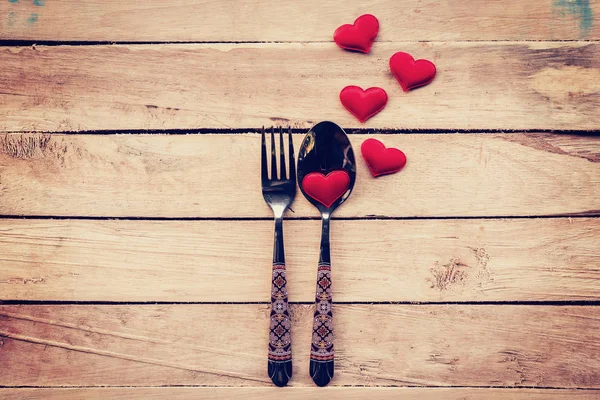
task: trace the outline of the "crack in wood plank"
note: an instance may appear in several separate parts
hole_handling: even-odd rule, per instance
[[[0,336],[14,340],[35,344],[58,348],[83,353],[141,363],[182,370],[239,379],[258,382],[268,382],[268,379],[258,379],[250,375],[231,373],[230,371],[216,370],[203,367],[201,368],[194,366],[167,362],[167,361],[125,354],[103,350],[72,345],[65,343],[59,342],[18,334],[0,331]]]
[[[154,344],[174,345],[178,342],[161,339],[153,338],[140,335],[133,335],[109,330],[94,328],[90,326],[84,326],[80,324],[72,324],[61,321],[50,320],[42,318],[25,315],[6,312],[0,312],[0,318],[3,317],[19,320],[33,322],[42,324],[52,326],[103,335],[123,339],[137,341],[145,343]],[[186,348],[198,350],[209,353],[224,355],[229,355],[231,352],[219,351],[217,348],[194,345],[186,345]],[[257,356],[240,351],[235,354],[251,358],[257,358]],[[268,312],[268,306],[266,305],[264,307]]]
[[[592,144],[598,141],[599,138],[582,136],[581,137],[564,135],[556,135],[550,136],[546,134],[542,134],[528,133],[528,134],[494,135],[501,139],[535,149],[547,152],[554,154],[565,155],[584,159],[594,163],[600,163],[600,151],[593,152]],[[589,142],[590,146],[584,146],[578,144],[582,142]],[[576,140],[569,141],[570,136]],[[567,148],[560,147],[562,144]],[[596,148],[600,150],[600,146]]]

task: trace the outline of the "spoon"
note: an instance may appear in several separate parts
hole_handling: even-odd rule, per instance
[[[344,130],[333,122],[325,121],[317,124],[307,133],[300,148],[298,162],[298,180],[300,189],[304,195],[319,211],[322,217],[322,229],[316,289],[316,307],[313,322],[313,330],[310,361],[310,374],[314,382],[319,386],[326,386],[334,376],[334,354],[333,343],[331,274],[329,229],[331,216],[334,210],[348,199],[354,185],[356,174],[355,158],[351,145]]]

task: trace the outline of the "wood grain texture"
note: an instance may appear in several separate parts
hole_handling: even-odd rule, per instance
[[[360,14],[371,13],[379,17],[381,28],[378,41],[429,40],[547,40],[600,39],[600,31],[594,17],[600,13],[600,3],[596,0],[571,2],[538,0],[506,2],[498,0],[436,1],[429,0],[379,1],[366,3],[355,0],[343,0],[324,2],[316,0],[282,2],[275,0],[230,1],[226,2],[179,0],[151,0],[143,2],[123,2],[112,0],[64,0],[59,2],[47,1],[43,7],[28,3],[12,4],[5,1],[0,4],[1,22],[0,39],[110,41],[331,41],[334,30],[343,23],[352,23]],[[31,12],[39,16],[31,22]]]
[[[199,135],[51,135],[0,135],[0,215],[21,215],[128,217],[273,217],[262,196],[260,186],[260,134],[203,134]],[[395,135],[374,135],[354,134],[349,136],[357,156],[357,182],[349,200],[335,212],[334,217],[518,216],[598,213],[600,204],[600,137],[545,134]],[[400,173],[376,179],[371,177],[359,153],[361,143],[368,137],[380,138],[387,146],[401,148],[408,156],[407,166]],[[318,211],[298,192],[288,217],[318,217]],[[304,136],[298,133],[294,138],[297,151]]]
[[[305,388],[298,387],[277,389],[269,388],[225,388],[201,387],[183,388],[154,387],[150,388],[0,388],[0,397],[4,400],[85,400],[104,399],[119,400],[142,399],[167,400],[185,400],[196,398],[207,400],[244,398],[250,400],[303,400],[324,397],[333,400],[362,400],[366,398],[381,400],[396,400],[400,398],[407,400],[567,400],[597,400],[600,395],[598,390],[506,389],[454,388],[430,388],[370,387],[353,388],[349,387]]]
[[[338,92],[347,85],[382,86],[391,98],[385,110],[365,123],[365,127],[416,129],[533,129],[596,130],[600,124],[600,44],[588,42],[500,42],[424,43],[380,43],[367,58],[341,51],[332,43],[300,43],[172,45],[56,46],[10,47],[0,48],[0,104],[0,131],[58,131],[195,128],[245,128],[276,124],[307,128],[322,120],[332,120],[345,127],[363,126],[340,105]],[[418,58],[428,58],[437,64],[439,74],[430,85],[405,94],[387,67],[390,56],[400,50],[409,52]]]
[[[273,226],[270,221],[161,221],[3,220],[0,229],[0,300],[91,301],[264,302],[269,301]],[[370,301],[435,302],[442,301],[533,301],[600,300],[600,257],[596,248],[600,237],[600,220],[596,218],[558,219],[402,221],[334,221],[332,241],[334,302]],[[285,226],[288,290],[291,302],[309,302],[313,300],[320,231],[319,221],[286,221]]]
[[[38,306],[0,306],[0,361],[2,386],[131,386],[192,385],[217,386],[271,386],[266,373],[266,351],[269,305],[214,304],[210,305]],[[402,386],[483,386],[590,388],[600,388],[600,344],[596,338],[600,326],[600,308],[584,306],[536,306],[352,305],[335,305],[336,353],[336,375],[331,385]],[[292,309],[295,370],[291,386],[314,386],[308,374],[308,354],[313,306],[295,305]]]

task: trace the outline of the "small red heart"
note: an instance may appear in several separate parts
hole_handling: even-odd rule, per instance
[[[402,52],[397,52],[390,58],[389,65],[392,72],[402,87],[405,92],[418,87],[426,85],[432,81],[436,74],[436,67],[432,62],[424,59],[415,60],[410,54]]]
[[[396,172],[402,169],[405,165],[407,160],[405,155],[401,150],[394,148],[386,148],[384,144],[378,140],[370,138],[364,141],[361,146],[361,152],[372,175],[375,177]]]
[[[334,40],[338,46],[344,49],[368,53],[378,33],[379,27],[379,23],[376,17],[368,13],[357,18],[353,24],[346,24],[338,27],[334,33]]]
[[[348,174],[345,170],[337,170],[329,173],[327,175],[317,172],[310,173],[305,176],[302,181],[302,188],[306,194],[320,203],[329,208],[332,204],[344,194],[348,188],[350,183],[350,178]]]
[[[357,86],[348,86],[341,90],[339,97],[342,104],[345,108],[357,118],[360,122],[364,122],[368,119],[382,110],[388,102],[388,96],[384,89],[377,87],[372,87],[365,90]]]

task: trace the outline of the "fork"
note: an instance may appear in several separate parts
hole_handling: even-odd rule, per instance
[[[277,161],[275,140],[273,127],[271,127],[271,175],[269,179],[267,161],[267,150],[265,138],[265,130],[263,126],[262,131],[261,162],[261,176],[263,197],[274,213],[275,225],[272,276],[270,326],[268,357],[268,374],[274,384],[281,387],[286,385],[292,376],[291,327],[288,305],[288,300],[283,233],[283,214],[292,202],[296,192],[296,173],[291,128],[288,128],[289,150],[289,178],[287,177],[282,127],[279,128],[279,144],[280,150],[279,177],[277,173]]]

